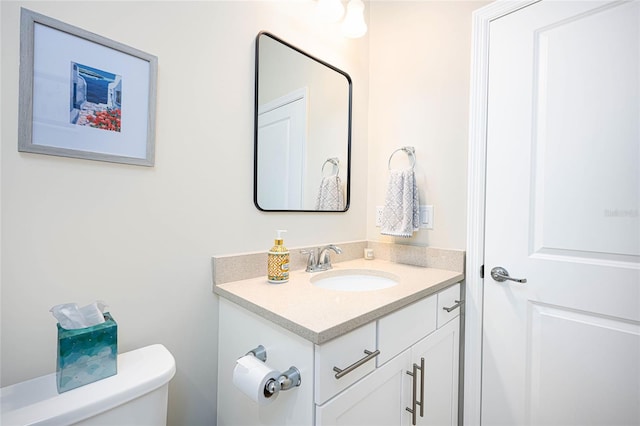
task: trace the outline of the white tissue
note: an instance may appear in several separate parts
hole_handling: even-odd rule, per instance
[[[50,311],[57,320],[62,328],[67,329],[76,329],[85,328],[105,322],[104,315],[104,311],[107,306],[103,301],[97,301],[84,307],[79,308],[76,303],[69,303],[57,305],[51,308]]]

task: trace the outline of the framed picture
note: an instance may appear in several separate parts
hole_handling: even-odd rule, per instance
[[[147,166],[154,166],[155,140],[155,114],[157,71],[157,57],[23,8],[21,12],[20,47],[19,130],[18,151]]]

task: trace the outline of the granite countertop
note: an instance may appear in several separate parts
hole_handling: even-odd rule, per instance
[[[380,260],[357,259],[334,264],[332,271],[355,269],[375,270],[393,274],[400,278],[397,285],[385,289],[361,292],[337,291],[320,288],[311,284],[311,278],[323,272],[309,273],[303,270],[291,271],[289,282],[281,284],[270,284],[265,277],[254,278],[220,284],[214,287],[215,293],[283,327],[316,344],[320,344],[346,333],[420,299],[435,293],[464,279],[463,273],[441,269],[420,267]]]

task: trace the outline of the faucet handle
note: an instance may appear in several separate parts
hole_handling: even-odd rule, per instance
[[[316,253],[317,249],[313,248],[314,249],[308,249],[300,250],[301,255],[302,254],[306,254],[309,256],[307,262],[307,271],[308,271],[316,265]]]

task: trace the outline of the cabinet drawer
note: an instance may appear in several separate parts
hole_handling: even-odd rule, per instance
[[[405,420],[410,419],[411,415],[405,410],[410,397],[412,378],[405,373],[411,365],[411,351],[407,350],[403,353],[365,377],[321,406],[316,406],[316,425],[347,426],[360,426],[383,425],[387,426],[408,424]]]
[[[443,308],[450,308],[455,306],[460,299],[460,284],[458,283],[438,293],[437,326],[439,328],[460,314],[460,307],[457,307],[449,312]]]
[[[377,365],[380,366],[436,329],[436,315],[437,296],[433,295],[412,304],[388,315],[378,320],[378,347],[380,354],[377,359]]]
[[[371,359],[351,371],[340,378],[336,378],[334,367],[344,370],[367,356],[365,350],[372,352],[376,351],[376,323],[372,322],[335,339],[321,345],[315,345],[315,404],[322,404],[330,398],[374,370],[376,364],[375,359]]]

